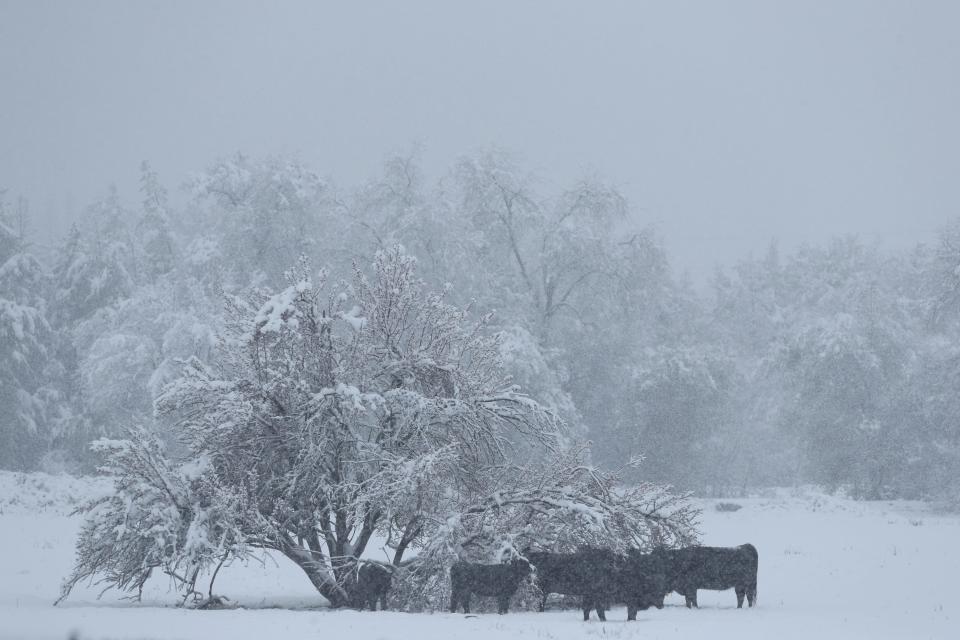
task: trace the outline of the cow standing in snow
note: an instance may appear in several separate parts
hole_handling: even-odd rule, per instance
[[[530,564],[524,559],[515,559],[509,563],[492,565],[463,562],[457,562],[449,569],[452,587],[450,611],[455,613],[458,606],[462,606],[464,613],[469,613],[469,608],[471,595],[496,597],[498,605],[498,613],[503,614],[507,613],[510,600],[517,590],[522,579],[530,573]]]
[[[547,595],[553,593],[581,596],[584,619],[588,621],[591,609],[595,609],[600,620],[605,620],[605,612],[616,593],[616,576],[617,558],[613,552],[603,549],[586,548],[574,553],[560,553],[527,551],[523,554],[535,568],[536,581],[543,595],[539,610],[544,611]]]
[[[686,607],[697,607],[697,589],[719,590],[735,589],[738,608],[742,608],[745,595],[750,607],[755,605],[757,590],[758,552],[752,544],[745,544],[734,548],[694,546],[662,552],[669,556],[668,584],[669,590],[676,591],[685,597]]]
[[[381,611],[387,608],[387,595],[392,585],[393,567],[375,562],[362,562],[350,575],[346,588],[350,597],[351,605],[361,610],[367,607],[372,611],[376,611],[377,603],[379,599]]]
[[[651,553],[642,553],[638,550],[630,549],[625,556],[618,558],[616,574],[616,600],[627,603],[628,621],[636,620],[638,610],[645,610],[652,606],[662,610],[665,596],[670,590],[668,583],[668,574],[671,567],[671,558],[664,550],[656,550]]]

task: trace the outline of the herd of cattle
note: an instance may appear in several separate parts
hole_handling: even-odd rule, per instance
[[[455,563],[450,570],[452,592],[450,610],[455,613],[459,607],[469,614],[471,595],[497,598],[498,613],[506,613],[511,599],[524,579],[532,574],[542,594],[539,610],[544,611],[547,596],[553,593],[580,597],[585,621],[594,609],[601,620],[605,620],[605,612],[613,603],[626,603],[629,620],[636,620],[637,611],[653,607],[662,608],[665,596],[674,590],[685,597],[687,607],[697,607],[697,589],[720,590],[735,589],[738,609],[742,607],[745,597],[751,607],[755,604],[757,587],[758,552],[752,544],[731,548],[696,546],[677,549],[659,549],[647,554],[632,550],[622,555],[603,549],[586,548],[574,553],[558,553],[526,550],[521,557],[504,564]],[[392,568],[378,563],[366,563],[359,566],[350,589],[353,606],[375,610],[377,600],[384,609],[392,581]]]

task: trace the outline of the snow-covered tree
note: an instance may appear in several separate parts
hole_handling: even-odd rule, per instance
[[[8,258],[21,250],[23,243],[23,239],[22,235],[16,228],[14,217],[7,204],[5,198],[6,190],[0,190],[0,260],[5,262]]]
[[[206,234],[213,231],[224,266],[238,286],[246,286],[256,274],[261,279],[277,279],[290,264],[292,255],[315,255],[318,244],[322,239],[318,234],[328,208],[327,195],[328,187],[324,180],[299,161],[282,159],[254,160],[239,154],[232,158],[221,160],[191,181],[190,186],[195,198],[200,233]]]
[[[719,454],[723,447],[721,436],[728,421],[727,404],[735,376],[730,357],[704,344],[685,347],[663,346],[646,350],[638,355],[625,389],[625,397],[620,403],[620,409],[625,415],[622,419],[634,427],[617,434],[621,452],[644,451],[647,456],[646,464],[641,467],[642,477],[660,482],[668,482],[689,489],[704,489],[723,481],[723,469],[716,464],[724,461]]]
[[[147,424],[152,420],[153,402],[164,384],[180,374],[178,360],[195,356],[204,361],[209,360],[215,340],[214,333],[219,321],[216,306],[208,300],[201,286],[184,273],[174,273],[133,289],[129,296],[102,309],[75,325],[72,333],[78,352],[78,381],[85,412],[96,428],[96,436],[118,437],[131,424]]]
[[[960,398],[956,392],[960,379],[960,351],[955,340],[940,336],[931,336],[922,344],[917,357],[913,362],[910,373],[893,397],[892,423],[897,427],[896,463],[888,467],[888,480],[895,481],[902,495],[913,498],[942,500],[954,508],[960,507],[960,427],[956,417],[960,411]]]
[[[65,407],[62,389],[58,384],[63,378],[62,366],[56,356],[58,337],[48,321],[46,295],[49,280],[38,260],[30,253],[20,231],[14,231],[4,205],[0,199],[0,408],[0,468],[33,469],[59,433],[65,417]]]
[[[58,326],[75,323],[118,300],[128,296],[137,284],[137,269],[134,244],[128,226],[130,214],[121,204],[116,190],[111,190],[107,196],[87,208],[82,224],[73,225],[58,250],[53,270],[53,279],[57,290],[52,305]]]
[[[46,384],[49,367],[53,364],[50,350],[52,331],[41,310],[0,297],[0,406],[3,410],[0,414],[0,468],[31,469],[50,443],[56,417],[57,392]]]
[[[556,415],[513,387],[501,369],[501,335],[487,330],[489,315],[473,320],[468,312],[446,302],[446,292],[430,293],[415,274],[416,261],[397,246],[377,253],[370,277],[357,268],[351,282],[330,282],[325,272],[313,273],[304,260],[287,273],[288,286],[277,294],[259,290],[247,298],[229,296],[226,326],[218,353],[208,365],[191,358],[181,377],[166,387],[156,403],[160,419],[174,422],[189,450],[181,464],[205,469],[203,476],[228,491],[235,504],[245,506],[228,512],[245,545],[277,551],[298,565],[334,606],[347,602],[341,582],[377,531],[386,538],[399,564],[408,548],[417,547],[429,558],[448,558],[441,551],[491,558],[501,549],[523,543],[590,542],[615,546],[690,539],[694,514],[683,496],[673,496],[655,485],[626,490],[614,488],[615,478],[586,466],[581,449],[567,449],[565,427]],[[110,529],[116,509],[103,516],[95,509],[72,581],[96,573],[121,588],[138,585],[138,579],[112,579],[111,566],[95,560],[108,544],[126,548],[123,536],[142,536],[137,529]],[[144,448],[134,441],[119,448],[126,455]],[[125,470],[128,466],[123,455],[112,462]],[[142,512],[155,512],[149,505],[137,505]],[[132,543],[131,554],[144,554]]]
[[[79,581],[95,577],[107,586],[137,592],[138,599],[146,582],[157,569],[167,575],[186,597],[202,595],[196,589],[201,569],[216,565],[207,597],[213,597],[212,589],[217,570],[227,561],[246,557],[248,550],[236,516],[251,507],[242,503],[242,497],[217,483],[204,457],[177,464],[171,462],[162,443],[151,433],[141,428],[130,429],[130,440],[97,440],[94,449],[109,454],[102,470],[115,477],[115,493],[83,504],[78,511],[91,514],[82,527],[77,543],[77,563],[73,572],[64,582],[59,603]]]
[[[739,407],[741,427],[731,436],[745,448],[740,462],[748,465],[739,471],[746,485],[809,481],[847,488],[859,495],[880,496],[895,489],[894,469],[903,434],[893,398],[898,395],[911,358],[914,339],[920,332],[921,305],[916,302],[918,290],[908,262],[888,257],[850,237],[837,239],[822,247],[804,247],[789,256],[781,256],[774,244],[762,259],[741,262],[730,277],[720,273],[715,281],[716,302],[713,311],[717,339],[730,345],[739,355],[735,365],[744,382],[734,404]]]
[[[143,196],[142,214],[136,225],[138,250],[138,256],[141,266],[139,270],[146,281],[154,281],[157,277],[170,272],[174,268],[177,255],[177,247],[171,226],[170,214],[166,188],[160,182],[156,173],[146,161],[141,164],[140,190]]]
[[[350,220],[349,234],[354,241],[351,248],[360,255],[346,256],[348,260],[359,257],[368,262],[375,251],[388,249],[394,244],[401,244],[422,261],[421,269],[428,274],[434,269],[445,270],[452,255],[459,253],[459,242],[452,242],[450,231],[455,220],[440,214],[441,210],[428,194],[424,174],[419,163],[420,157],[419,148],[414,148],[410,152],[393,154],[385,158],[381,175],[365,184],[352,195],[345,214]],[[452,275],[448,270],[444,280],[450,280]],[[327,251],[337,251],[337,247],[329,247]]]
[[[589,314],[591,303],[618,269],[613,248],[617,242],[630,238],[622,232],[627,210],[626,199],[616,189],[597,180],[585,179],[556,195],[548,197],[537,192],[534,177],[525,174],[509,156],[501,152],[490,152],[462,159],[455,168],[449,197],[462,220],[462,239],[468,260],[483,267],[474,274],[482,278],[475,289],[486,297],[494,295],[499,298],[489,306],[523,313],[524,324],[546,344],[553,343],[556,326],[565,319]]]

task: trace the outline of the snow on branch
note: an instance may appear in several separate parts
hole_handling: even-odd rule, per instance
[[[85,503],[76,511],[88,514],[77,543],[77,563],[71,575],[64,581],[58,603],[67,597],[77,583],[88,580],[125,591],[135,591],[138,599],[148,578],[157,570],[169,576],[175,586],[187,596],[197,593],[195,587],[200,570],[232,557],[246,556],[244,538],[232,517],[239,507],[236,495],[207,476],[209,466],[203,458],[195,458],[174,467],[160,442],[143,429],[133,429],[128,440],[98,440],[93,449],[108,455],[103,470],[115,479],[114,494]]]
[[[200,569],[255,547],[277,550],[300,567],[322,595],[335,606],[346,604],[349,572],[375,535],[384,536],[398,566],[412,550],[443,575],[454,556],[483,557],[521,545],[643,547],[658,543],[674,544],[690,538],[694,515],[684,499],[654,486],[615,489],[616,478],[585,465],[586,449],[568,447],[567,425],[555,414],[511,384],[501,365],[501,334],[488,331],[489,316],[477,318],[445,301],[446,292],[430,293],[415,275],[416,261],[398,246],[378,252],[369,276],[356,267],[352,283],[330,282],[302,260],[287,273],[288,286],[278,293],[262,290],[226,299],[227,316],[216,359],[208,365],[194,358],[185,362],[181,376],[166,386],[155,401],[156,414],[189,449],[185,460],[172,461],[155,440],[140,432],[129,441],[99,444],[111,454],[105,469],[117,479],[117,494],[90,508],[91,516],[81,535],[79,564],[67,587],[96,574],[120,588],[139,587],[155,567],[174,577],[189,594]],[[126,550],[114,558],[107,552],[118,538]]]

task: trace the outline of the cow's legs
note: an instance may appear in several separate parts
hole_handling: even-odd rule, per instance
[[[605,615],[606,603],[603,599],[590,596],[584,596],[582,603],[582,607],[585,621],[589,620],[589,617],[591,609],[595,609],[600,620],[605,621],[606,619]]]
[[[458,604],[458,594],[456,590],[453,590],[451,594],[451,600],[450,609],[451,613],[456,613],[457,608]]]
[[[590,614],[591,609],[595,607],[594,601],[588,596],[583,596],[582,606],[584,617],[584,621],[589,620]]]
[[[380,606],[381,610],[386,610],[387,608],[387,594],[385,593],[380,596]]]
[[[740,586],[736,586],[735,589],[737,600],[737,608],[742,608],[744,599],[746,592],[746,587]]]
[[[627,612],[628,610],[628,621],[635,621],[636,619],[638,609],[637,605],[632,603],[628,603]]]
[[[508,611],[509,600],[509,596],[505,597],[498,597],[498,613],[503,614],[507,613]]]
[[[377,601],[376,595],[371,595],[368,599],[367,603],[371,611],[376,611],[377,609],[376,605]]]
[[[693,607],[698,608],[697,597],[697,589],[691,589],[691,590],[684,592],[685,600],[687,608]]]
[[[746,594],[750,608],[755,605],[757,593],[757,587],[756,583],[748,585],[746,589]]]
[[[462,602],[464,613],[467,614],[471,612],[469,610],[470,606],[470,600],[471,594],[468,590],[462,597]]]

